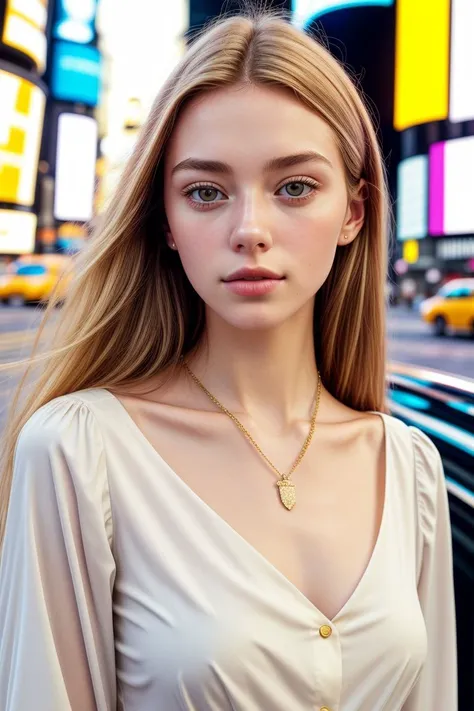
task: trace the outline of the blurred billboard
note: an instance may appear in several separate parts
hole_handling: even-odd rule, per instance
[[[428,217],[428,157],[424,155],[410,157],[401,161],[398,166],[398,187],[397,214],[397,236],[399,240],[416,239],[425,238],[427,233]]]
[[[93,46],[86,46],[70,42],[60,41],[55,43],[51,71],[51,90],[53,98],[63,101],[82,103],[94,107],[98,104],[101,88],[101,56],[99,50]]]
[[[474,93],[473,89],[474,61],[474,0],[397,0],[395,95],[395,127],[399,130],[404,130],[413,126],[448,119],[454,122],[474,120]]]
[[[394,0],[293,0],[292,5],[292,22],[298,27],[304,27],[312,22],[325,13],[335,10],[363,6],[389,6],[393,4]]]
[[[53,27],[53,38],[65,40],[80,44],[88,44],[96,39],[95,23],[98,6],[98,0],[57,0],[56,18]]]
[[[45,33],[47,18],[47,0],[6,0],[1,38],[2,43],[28,56],[34,63],[40,75],[44,72],[46,60],[47,46]]]
[[[32,208],[34,202],[39,154],[44,119],[45,95],[43,89],[15,67],[5,62],[0,62],[0,147],[0,203],[4,204],[0,213],[0,253],[19,253],[32,251],[34,244],[36,224],[35,216],[22,210]]]
[[[430,168],[430,233],[434,235],[458,235],[474,233],[474,136],[467,136],[461,138],[435,143],[430,146],[429,158]]]
[[[97,142],[98,138],[97,123],[95,119],[88,116],[66,112],[61,112],[58,118],[55,179],[54,216],[57,220],[86,222],[93,218],[94,199],[95,167],[97,155]]]

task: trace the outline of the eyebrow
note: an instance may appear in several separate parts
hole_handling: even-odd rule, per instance
[[[308,151],[291,155],[273,158],[266,162],[263,169],[265,173],[292,167],[303,163],[314,162],[319,162],[327,165],[332,168],[332,164],[328,158],[317,152],[313,151]],[[212,160],[200,159],[191,157],[184,160],[177,164],[172,170],[172,176],[179,171],[190,170],[199,170],[218,174],[227,175],[232,174],[232,169],[230,165],[224,162]]]

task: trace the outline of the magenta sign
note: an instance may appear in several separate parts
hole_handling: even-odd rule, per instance
[[[439,236],[444,234],[444,186],[445,164],[445,142],[439,142],[431,145],[429,153],[429,231],[431,235]]]

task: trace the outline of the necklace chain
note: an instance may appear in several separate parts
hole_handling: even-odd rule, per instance
[[[182,362],[185,369],[197,385],[203,390],[213,403],[233,421],[244,435],[269,465],[279,478],[278,485],[280,489],[280,496],[286,508],[292,508],[295,502],[294,497],[294,484],[289,481],[292,474],[303,458],[308,448],[314,433],[316,419],[319,407],[321,392],[321,376],[317,370],[318,380],[315,398],[315,402],[311,418],[309,432],[297,457],[288,473],[284,474],[280,472],[260,448],[248,431],[236,417],[213,395],[207,389],[203,384],[191,370],[184,360]],[[284,502],[283,492],[290,490],[290,486],[292,490],[292,501],[291,506]]]

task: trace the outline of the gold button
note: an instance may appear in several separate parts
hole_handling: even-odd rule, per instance
[[[321,707],[320,711],[329,711],[331,710],[327,707]]]
[[[319,632],[321,636],[321,637],[326,638],[330,637],[332,633],[332,631],[331,627],[327,625],[324,625],[319,628]],[[330,710],[325,707],[320,711],[328,711]]]

